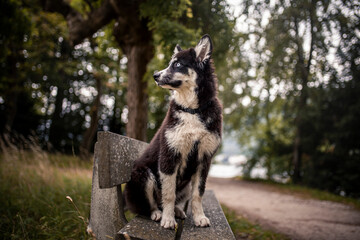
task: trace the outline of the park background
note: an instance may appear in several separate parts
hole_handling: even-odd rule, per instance
[[[166,67],[177,43],[183,48],[193,47],[204,33],[211,34],[214,46],[213,57],[218,78],[219,97],[223,105],[225,139],[214,164],[235,164],[245,179],[251,177],[256,169],[260,169],[262,178],[324,190],[340,196],[360,199],[360,14],[359,1],[333,0],[317,0],[295,1],[289,0],[227,1],[189,0],[167,1],[157,0],[137,1],[83,0],[1,0],[0,29],[0,174],[1,232],[4,239],[60,238],[64,236],[86,238],[85,228],[90,198],[92,153],[97,131],[109,131],[150,142],[165,115],[169,101],[169,92],[156,86],[152,78],[152,72]],[[73,196],[70,202],[78,205],[70,205],[66,196]]]

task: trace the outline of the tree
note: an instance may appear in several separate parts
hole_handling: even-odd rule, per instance
[[[118,129],[109,129],[109,123],[106,116],[112,116],[114,111],[122,110],[125,104],[123,100],[115,106],[107,103],[113,99],[122,98],[124,93],[126,77],[124,73],[127,67],[117,61],[123,57],[120,51],[114,47],[114,41],[109,29],[105,28],[98,32],[91,38],[73,48],[66,37],[67,33],[66,23],[60,15],[43,11],[38,5],[23,5],[21,7],[30,20],[30,29],[26,38],[25,44],[21,50],[26,55],[22,74],[27,77],[18,88],[25,92],[30,96],[17,104],[21,109],[15,120],[15,124],[9,133],[12,133],[22,127],[19,133],[26,136],[35,133],[48,149],[69,152],[77,152],[81,141],[87,146],[86,151],[91,151],[93,142],[92,134],[86,134],[91,139],[84,139],[85,132],[91,127],[91,132],[101,129],[110,130],[124,134],[123,128],[117,123]],[[32,115],[28,113],[29,109],[33,111],[37,117],[37,122],[29,126]],[[23,110],[22,105],[34,102],[34,106]],[[100,77],[103,95],[98,90]],[[6,74],[3,79],[4,86],[8,86]],[[100,103],[101,107],[91,108],[93,106]],[[1,91],[0,96],[4,96]]]
[[[350,183],[354,184],[346,174],[355,179],[352,168],[356,170],[354,156],[359,141],[356,136],[348,132],[348,125],[352,126],[352,121],[359,118],[353,109],[357,106],[357,97],[352,95],[356,88],[355,80],[358,73],[358,64],[353,59],[357,59],[359,48],[356,30],[360,21],[355,9],[359,6],[357,1],[308,1],[277,1],[273,2],[263,1],[258,2],[246,1],[243,5],[243,15],[239,17],[248,22],[248,29],[240,34],[240,60],[238,64],[243,69],[235,71],[229,81],[232,92],[227,97],[225,112],[232,113],[227,116],[232,127],[241,128],[240,132],[248,135],[241,135],[253,145],[252,156],[258,161],[265,158],[264,163],[271,175],[273,164],[282,162],[283,170],[288,172],[294,182],[300,182],[339,193],[356,194]],[[285,139],[291,139],[293,150],[289,150],[289,142]],[[352,138],[352,144],[343,134]],[[344,95],[351,96],[352,100],[345,98]],[[275,119],[279,119],[280,125],[275,123]],[[236,96],[241,98],[237,101],[233,101]],[[349,107],[344,107],[343,102],[346,102]]]
[[[7,133],[12,129],[20,110],[25,111],[30,116],[32,115],[35,119],[34,112],[29,110],[33,108],[34,101],[28,101],[27,107],[28,109],[24,108],[19,109],[25,99],[29,100],[27,91],[22,88],[26,80],[26,75],[22,73],[27,71],[24,63],[26,59],[26,54],[22,51],[29,35],[31,23],[25,12],[16,1],[1,1],[0,4],[2,11],[0,23],[0,58],[1,62],[0,71],[0,88],[2,99],[1,104],[3,104],[1,111],[2,113],[3,129],[0,131]]]
[[[96,85],[97,95],[91,106],[90,113],[91,120],[89,128],[86,129],[83,135],[82,141],[80,147],[80,157],[84,159],[89,159],[90,157],[91,149],[94,137],[96,133],[98,125],[99,117],[99,109],[101,104],[100,99],[101,101],[102,87],[103,89],[102,82],[102,77],[98,74],[94,74],[94,77],[96,81]]]
[[[360,116],[357,110],[360,105],[359,86],[359,80],[360,66],[356,59],[360,58],[360,39],[358,34],[356,33],[360,23],[360,17],[356,12],[360,3],[356,1],[345,1],[330,4],[326,13],[329,24],[329,28],[334,36],[338,36],[339,42],[334,41],[333,46],[336,51],[334,64],[334,68],[325,68],[331,74],[328,81],[321,84],[315,93],[311,94],[314,103],[312,104],[311,111],[312,119],[315,131],[308,133],[312,138],[319,139],[313,152],[314,157],[304,167],[304,183],[311,186],[328,190],[342,195],[346,195],[358,198],[360,196],[359,187],[359,180],[360,138],[359,123]]]

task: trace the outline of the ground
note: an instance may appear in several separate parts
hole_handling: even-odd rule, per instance
[[[351,240],[360,239],[360,211],[350,206],[333,202],[310,199],[306,199],[296,196],[274,191],[266,185],[260,183],[241,181],[233,179],[208,178],[207,189],[213,189],[220,202],[246,218],[264,227],[286,235],[293,239],[336,240],[334,239]]]

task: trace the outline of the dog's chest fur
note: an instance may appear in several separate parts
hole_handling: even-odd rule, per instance
[[[182,175],[187,166],[187,162],[189,159],[189,155],[193,154],[197,154],[194,160],[201,159],[204,154],[210,155],[214,153],[218,147],[220,143],[220,137],[214,133],[210,132],[206,127],[205,123],[201,120],[198,114],[193,114],[181,111],[174,112],[174,116],[177,120],[175,125],[165,130],[165,135],[168,146],[172,149],[181,154],[181,159],[178,171]],[[196,149],[196,153],[192,152]]]

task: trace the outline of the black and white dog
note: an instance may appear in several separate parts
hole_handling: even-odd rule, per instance
[[[208,35],[204,35],[195,48],[183,50],[177,45],[168,67],[160,72],[155,73],[153,77],[159,86],[172,90],[172,99],[166,116],[161,126],[142,156],[135,161],[130,181],[125,187],[125,197],[126,203],[130,210],[138,214],[150,216],[152,220],[159,221],[161,218],[161,226],[165,228],[174,228],[176,224],[175,217],[186,218],[185,212],[179,206],[191,198],[192,214],[196,226],[206,227],[210,225],[210,221],[204,214],[202,206],[202,198],[211,161],[221,142],[222,116],[222,108],[217,96],[217,82],[211,57],[212,49],[212,41]]]

